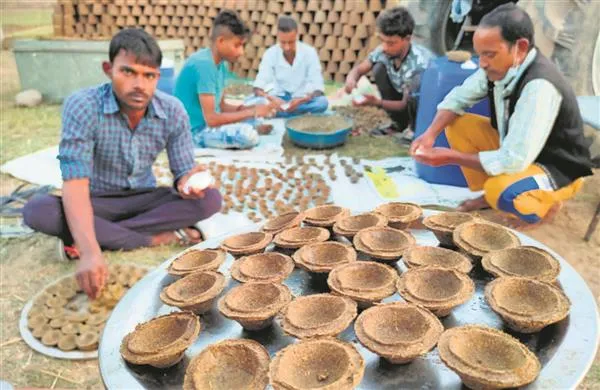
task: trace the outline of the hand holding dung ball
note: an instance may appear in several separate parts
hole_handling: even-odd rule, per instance
[[[181,182],[178,186],[178,190],[183,197],[190,198],[202,198],[204,195],[204,191],[214,184],[214,178],[206,168],[202,166],[198,166],[185,176],[182,178]]]

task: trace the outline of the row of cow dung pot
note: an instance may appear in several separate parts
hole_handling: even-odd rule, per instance
[[[124,359],[134,364],[148,364],[158,367],[176,364],[200,333],[201,324],[197,316],[216,306],[221,314],[251,331],[271,326],[275,320],[285,333],[301,340],[278,351],[271,361],[263,346],[251,340],[227,340],[207,347],[189,363],[185,376],[184,389],[243,387],[262,390],[269,382],[276,389],[352,389],[360,383],[366,366],[355,346],[335,338],[354,322],[354,330],[358,340],[364,347],[394,364],[405,364],[437,347],[442,361],[460,376],[465,385],[472,387],[500,388],[520,386],[534,381],[541,368],[538,358],[517,339],[499,330],[475,324],[445,329],[440,320],[473,296],[476,286],[468,274],[479,264],[496,278],[485,286],[485,297],[490,307],[516,332],[533,333],[568,316],[570,303],[556,281],[561,267],[552,255],[542,249],[520,245],[519,238],[510,230],[463,213],[442,213],[424,218],[422,222],[446,248],[417,245],[408,228],[422,218],[421,207],[406,203],[388,203],[369,213],[351,215],[350,210],[334,205],[319,206],[301,213],[291,212],[269,219],[260,230],[226,238],[218,249],[189,249],[173,260],[167,272],[181,278],[163,289],[160,298],[166,304],[183,310],[142,323],[122,341],[121,352]],[[326,278],[330,292],[295,297],[283,282],[296,267]],[[228,253],[236,258],[230,270],[231,277],[240,282],[219,299],[225,288],[225,276],[218,271]],[[400,275],[393,265],[401,259],[408,269]],[[397,292],[405,301],[386,302]]]

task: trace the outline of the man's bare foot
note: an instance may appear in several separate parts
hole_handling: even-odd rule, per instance
[[[563,205],[562,202],[557,202],[552,206],[544,217],[539,222],[533,223],[529,223],[515,216],[506,213],[507,216],[502,223],[505,226],[516,230],[523,231],[531,230],[548,223],[552,221],[556,216],[562,208]]]
[[[484,196],[480,196],[480,197],[472,199],[467,200],[461,203],[455,210],[463,212],[468,212],[478,210],[486,209],[490,207],[486,200],[485,200]]]
[[[197,229],[193,228],[184,228],[174,231],[162,232],[152,236],[151,246],[155,246],[175,244],[186,245],[191,245],[196,244],[202,241],[202,235]]]

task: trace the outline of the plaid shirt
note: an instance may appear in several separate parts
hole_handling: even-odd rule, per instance
[[[430,50],[418,44],[412,43],[410,49],[406,56],[403,60],[399,68],[396,68],[394,61],[383,52],[382,46],[379,46],[369,54],[368,60],[373,64],[380,62],[386,67],[387,73],[392,85],[397,92],[402,93],[405,83],[412,92],[418,92],[420,85],[420,78],[422,74],[428,67],[431,60],[436,57]]]
[[[166,148],[171,171],[176,180],[185,174],[195,165],[193,147],[188,116],[182,104],[175,98],[157,90],[149,105],[146,114],[134,130],[130,130],[127,119],[120,110],[110,82],[99,86],[81,90],[68,97],[64,104],[62,116],[62,132],[58,157],[64,181],[80,178],[90,178],[90,188],[92,192],[113,191],[156,187],[156,180],[152,171],[152,166],[159,153]]]

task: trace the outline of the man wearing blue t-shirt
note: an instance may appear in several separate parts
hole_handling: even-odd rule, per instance
[[[244,45],[249,34],[249,29],[236,13],[225,9],[216,16],[211,34],[211,46],[200,50],[190,56],[184,65],[176,82],[174,93],[183,103],[190,117],[193,139],[197,147],[225,148],[237,148],[244,149],[251,148],[258,143],[258,134],[252,125],[243,121],[259,117],[272,117],[276,112],[275,104],[266,104],[251,106],[229,104],[224,101],[223,93],[227,71],[227,62],[234,63],[244,54]]]

